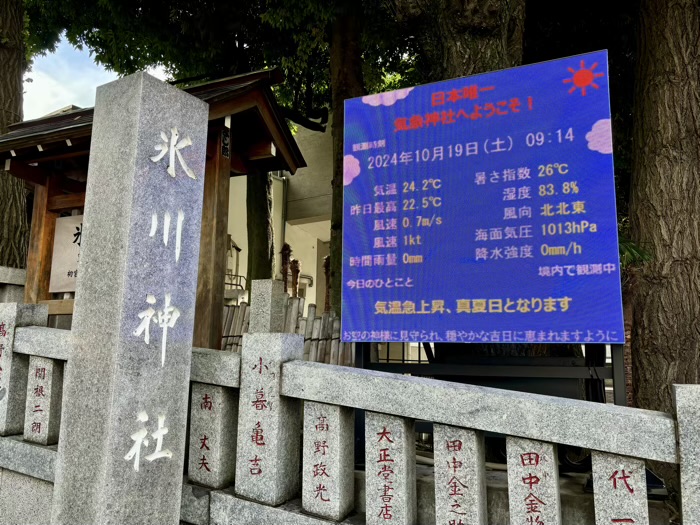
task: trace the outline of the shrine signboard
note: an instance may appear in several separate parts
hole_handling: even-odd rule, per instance
[[[61,217],[56,220],[49,293],[61,292],[74,292],[76,287],[80,249],[82,238],[82,229],[83,215]]]
[[[611,122],[606,51],[352,99],[345,105],[342,330],[342,341],[425,341],[489,343],[624,343],[613,167]]]

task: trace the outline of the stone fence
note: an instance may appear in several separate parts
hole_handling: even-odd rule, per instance
[[[23,301],[24,295],[24,287],[26,279],[26,270],[0,266],[0,303],[9,302],[19,302]]]
[[[241,353],[192,348],[188,441],[180,513],[182,522],[200,525],[253,525],[274,523],[320,525],[330,522],[353,524],[392,523],[430,525],[505,524],[662,523],[664,514],[660,504],[647,501],[644,460],[681,464],[684,523],[700,523],[700,478],[695,467],[700,452],[698,406],[700,387],[693,385],[675,386],[676,414],[671,414],[445,382],[304,361],[304,335],[284,333],[284,304],[279,281],[254,282],[250,333],[244,334]],[[44,306],[5,304],[0,306],[3,375],[0,411],[0,469],[0,523],[49,523],[51,506],[60,495],[54,488],[64,371],[71,361],[71,331],[45,328],[46,311]],[[560,443],[592,450],[593,501],[571,503],[558,474],[557,447]],[[488,483],[484,453],[484,431],[507,435],[507,489],[499,491]],[[434,482],[416,474],[415,420],[434,422]],[[145,451],[118,442],[119,456],[134,472],[149,467],[153,455],[146,452],[168,443],[157,437]],[[354,443],[356,408],[365,412],[365,471],[355,471]],[[144,523],[176,523],[155,518]]]

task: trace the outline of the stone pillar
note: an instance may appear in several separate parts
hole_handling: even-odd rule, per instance
[[[679,446],[680,475],[681,487],[681,503],[683,520],[687,523],[700,523],[700,467],[700,426],[700,385],[674,385],[674,393]]]
[[[461,520],[464,524],[477,525],[487,525],[487,511],[484,437],[482,432],[438,424],[434,424],[435,501],[436,524],[457,523]]]
[[[379,413],[366,412],[365,431],[366,524],[371,525],[384,524],[388,522],[399,525],[413,525],[417,524],[415,452],[415,433],[413,420]]]
[[[284,290],[282,281],[273,280],[253,280],[251,288],[251,296],[250,305],[251,311],[249,328],[248,333],[273,333],[284,332],[285,318],[285,306],[288,296]]]
[[[342,521],[353,508],[354,502],[354,409],[350,408],[313,402],[304,402],[304,408],[302,505],[306,512],[335,521]]]
[[[24,287],[26,280],[26,270],[24,269],[12,268],[0,266],[0,303],[5,303],[22,302],[24,297]]]
[[[0,435],[4,436],[24,433],[25,405],[29,356],[13,353],[13,347],[15,332],[15,328],[25,326],[46,326],[48,319],[48,307],[44,305],[37,305],[10,303],[1,303],[0,308]]]
[[[524,523],[545,523],[549,525],[560,525],[562,521],[559,489],[558,466],[555,444],[507,436],[506,441],[507,451],[508,485],[510,520],[511,525],[520,525]]]
[[[24,429],[24,440],[43,445],[53,445],[58,442],[61,414],[63,387],[64,362],[57,360],[35,356],[30,356],[26,395],[26,403]]]
[[[608,525],[612,523],[633,523],[637,525],[649,525],[649,514],[646,490],[646,477],[644,460],[600,452],[592,450],[592,469],[596,525]]]
[[[286,294],[281,293],[280,283],[276,281],[254,281],[252,289],[250,328],[253,333],[244,334],[241,356],[241,370],[235,492],[246,498],[270,505],[278,505],[296,496],[300,488],[301,405],[299,400],[280,396],[281,367],[284,362],[303,359],[303,335],[279,333],[261,333],[265,330],[281,331],[284,326],[284,305]]]
[[[235,476],[235,463],[238,405],[238,391],[230,388],[194,382],[192,386],[190,413],[189,457],[188,474],[189,480],[206,486],[218,489],[225,488],[233,483]]]
[[[190,369],[208,119],[208,104],[141,72],[97,88],[87,185],[82,242],[72,332],[73,351],[66,371],[65,398],[56,469],[52,524],[97,523],[178,523],[182,486]]]

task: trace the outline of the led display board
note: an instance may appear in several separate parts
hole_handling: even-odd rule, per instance
[[[342,341],[425,341],[483,343],[624,343],[613,165],[607,53],[600,52],[352,99],[345,102],[342,327]]]

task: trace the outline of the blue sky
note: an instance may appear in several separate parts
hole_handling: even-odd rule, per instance
[[[55,53],[35,58],[31,71],[25,75],[24,92],[24,119],[28,120],[37,118],[72,104],[81,107],[90,107],[94,105],[96,87],[118,78],[115,73],[95,64],[88,50],[79,51],[62,39]],[[166,78],[162,70],[148,71],[160,78]]]

